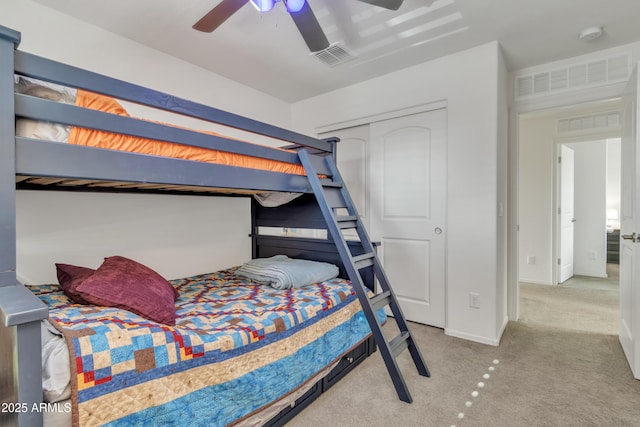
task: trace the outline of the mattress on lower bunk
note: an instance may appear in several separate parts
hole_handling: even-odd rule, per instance
[[[235,268],[169,282],[181,293],[176,303],[177,322],[174,327],[152,322],[127,311],[113,308],[73,304],[55,284],[31,287],[32,291],[49,306],[51,323],[64,335],[70,350],[72,402],[74,425],[181,425],[222,426],[239,423],[260,425],[260,414],[285,396],[293,396],[306,386],[310,386],[347,351],[369,336],[370,329],[353,289],[348,281],[335,279],[297,289],[279,290],[247,281],[234,275]],[[380,323],[386,319],[382,310],[378,313]]]
[[[158,156],[205,162],[292,174],[305,175],[304,169],[301,165],[246,155],[167,142],[85,128],[25,119],[18,119],[16,127],[17,136],[39,139],[43,139],[79,145]],[[24,77],[16,77],[16,92],[24,94],[75,105],[81,107],[123,116],[131,117],[124,107],[114,98],[82,90],[77,90]],[[196,130],[196,131],[212,135],[226,137],[221,134]]]

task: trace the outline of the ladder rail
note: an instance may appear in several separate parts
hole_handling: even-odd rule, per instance
[[[395,294],[377,256],[375,249],[366,231],[349,193],[332,158],[325,157],[326,168],[331,172],[330,179],[326,178],[320,179],[315,171],[307,150],[303,149],[298,152],[300,160],[305,169],[309,181],[328,229],[329,234],[334,242],[348,276],[352,283],[372,332],[400,400],[411,403],[412,399],[396,360],[397,356],[404,350],[408,349],[419,374],[423,376],[430,376],[429,371],[410,331]],[[398,336],[389,341],[385,337],[375,311],[385,306],[389,306],[400,332]],[[372,266],[374,275],[380,285],[382,292],[370,298],[359,270]],[[354,256],[351,252],[342,232],[345,229],[356,229],[364,253]],[[347,215],[337,214],[336,209],[347,209]],[[340,197],[336,198],[336,190]],[[332,199],[330,205],[328,199]]]
[[[374,247],[363,225],[354,203],[342,179],[336,164],[332,161],[328,161],[325,159],[328,168],[332,175],[332,178],[338,177],[342,186],[340,187],[340,191],[346,203],[353,211],[348,213],[355,216],[358,225],[357,229],[358,235],[365,251],[375,253]]]
[[[391,292],[391,299],[397,301],[397,298],[393,289],[389,284],[389,280],[379,260],[366,230],[363,225],[354,203],[346,187],[343,182],[336,164],[332,161],[326,161],[328,168],[332,175],[332,178],[339,177],[342,184],[340,190],[345,201],[353,210],[349,215],[354,215],[356,218],[358,234],[363,245],[365,252],[371,252],[378,262],[374,262],[374,277],[378,278],[378,282],[381,286],[383,292]],[[402,331],[409,329],[406,319],[399,304],[389,304],[390,308],[393,314],[395,320]],[[419,363],[418,358],[421,362],[423,359],[418,347],[414,345],[410,345],[410,353],[419,371],[422,376],[431,376],[423,363]]]
[[[418,371],[421,376],[429,377],[430,373],[425,363],[422,355],[419,349],[412,340],[408,347],[411,356]],[[389,306],[396,322],[401,331],[410,330],[403,312],[399,304],[390,304]],[[386,285],[386,290],[391,294],[391,298],[397,300],[395,293],[389,284],[386,274],[379,264],[377,264],[374,268],[380,270],[373,275],[376,277],[384,277],[384,281],[379,279],[379,283],[381,283],[381,288],[383,281]]]

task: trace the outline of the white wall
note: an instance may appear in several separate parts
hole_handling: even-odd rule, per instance
[[[555,121],[546,117],[524,117],[520,122],[519,183],[519,280],[523,282],[546,284],[552,284],[552,267],[551,262],[553,254],[552,241],[553,213],[553,195],[555,194],[553,180],[556,154],[554,142],[555,128]]]
[[[170,278],[206,272],[240,263],[250,258],[250,243],[249,200],[244,198],[194,198],[178,196],[151,196],[76,194],[19,192],[17,199],[18,233],[18,276],[33,282],[56,282],[54,262],[74,263],[97,267],[103,257],[116,254],[132,256]],[[0,24],[22,32],[21,50],[170,93],[177,96],[285,127],[290,126],[290,106],[284,102],[182,61],[92,26],[28,0],[3,0]]]
[[[18,279],[28,283],[57,283],[54,263],[68,263],[97,269],[106,256],[119,255],[136,260],[155,270],[168,279],[177,278],[220,270],[250,259],[251,254],[248,236],[250,220],[249,200],[245,198],[127,194],[107,194],[18,191],[17,230]]]
[[[499,127],[499,116],[506,114],[506,100],[499,109],[499,94],[506,99],[503,67],[498,44],[494,42],[450,56],[429,62],[294,104],[292,109],[293,125],[302,133],[315,133],[318,128],[340,128],[340,123],[445,100],[448,113],[447,139],[448,143],[447,162],[448,197],[447,208],[447,310],[446,330],[448,334],[491,344],[498,344],[502,321],[505,302],[500,290],[498,268],[503,263],[500,251],[505,239],[498,240],[498,190],[500,185],[500,198],[506,197],[499,181],[498,152],[499,139],[506,138],[506,126],[502,121]],[[480,293],[481,309],[473,309],[469,307],[469,292]]]

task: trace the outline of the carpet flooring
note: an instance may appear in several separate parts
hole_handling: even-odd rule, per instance
[[[521,320],[508,324],[499,346],[489,346],[448,336],[440,329],[417,324],[410,325],[432,374],[430,378],[418,376],[407,351],[401,354],[398,360],[414,400],[411,405],[399,401],[379,353],[374,354],[287,424],[291,427],[358,426],[479,426],[484,427],[571,426],[640,426],[640,381],[633,378],[618,340],[617,278],[608,281],[577,277],[558,287],[521,284]]]

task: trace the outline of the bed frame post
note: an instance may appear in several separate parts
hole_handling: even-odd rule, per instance
[[[337,163],[337,144],[340,140],[340,138],[336,137],[332,137],[324,139],[324,141],[330,143],[332,148],[331,149],[331,155],[334,162]]]
[[[42,425],[43,419],[40,404],[42,400],[42,393],[40,320],[47,317],[48,311],[45,305],[27,289],[16,281],[16,217],[15,148],[14,69],[14,52],[20,41],[20,33],[0,25],[0,282],[0,401],[3,405],[0,414],[0,425],[37,426]]]
[[[0,150],[1,154],[0,159],[0,286],[12,285],[16,283],[16,254],[15,245],[16,241],[15,226],[15,126],[13,77],[14,71],[14,51],[20,40],[20,33],[16,32],[0,25]]]

